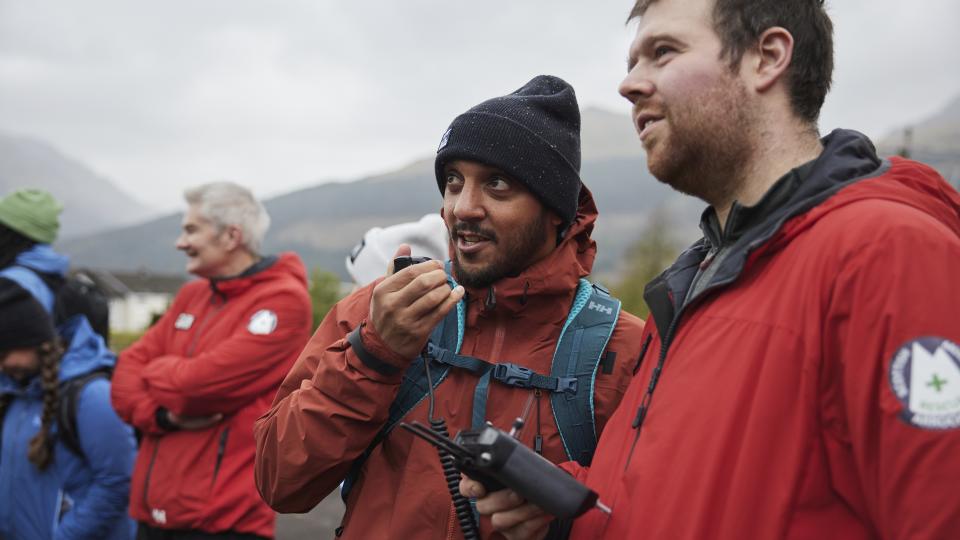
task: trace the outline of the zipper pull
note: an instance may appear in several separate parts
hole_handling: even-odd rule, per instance
[[[495,288],[492,284],[488,289],[488,293],[484,303],[484,311],[491,311],[495,308],[496,304]]]

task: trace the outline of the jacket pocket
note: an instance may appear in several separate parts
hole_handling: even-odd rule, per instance
[[[226,442],[222,430],[212,429],[198,431],[184,430],[168,433],[158,440],[150,463],[149,474],[145,482],[144,496],[145,512],[149,525],[165,528],[189,529],[200,527],[210,510],[210,500],[212,487],[224,454],[221,450],[221,438],[225,447]]]

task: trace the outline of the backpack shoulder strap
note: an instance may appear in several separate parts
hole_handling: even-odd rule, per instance
[[[364,452],[353,462],[341,489],[341,498],[346,502],[349,492],[357,478],[363,465],[376,446],[380,444],[402,419],[428,396],[427,380],[423,357],[413,361],[405,372],[396,397],[390,407],[387,421]],[[432,386],[436,388],[446,377],[453,364],[438,361],[434,355],[455,356],[459,351],[463,340],[466,312],[466,304],[462,299],[431,333],[427,346]],[[453,288],[457,285],[450,274],[450,261],[446,261],[447,280]]]
[[[560,378],[577,378],[577,392],[554,392],[549,396],[560,435],[568,457],[585,466],[591,462],[597,441],[594,404],[596,372],[619,315],[621,304],[619,300],[609,295],[606,289],[581,278],[573,305],[562,331],[552,363],[551,375]]]
[[[68,449],[78,456],[83,457],[84,455],[80,445],[77,421],[77,416],[79,396],[85,386],[91,381],[102,378],[109,379],[110,373],[105,370],[98,370],[67,381],[60,385],[60,395],[58,417],[58,437]]]

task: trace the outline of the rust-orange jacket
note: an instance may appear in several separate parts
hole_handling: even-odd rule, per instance
[[[402,376],[385,376],[363,365],[344,338],[368,316],[372,285],[359,290],[336,305],[326,317],[282,385],[272,409],[257,421],[254,429],[257,442],[256,484],[268,504],[282,512],[306,512],[336,488],[385,422]],[[461,353],[490,361],[523,364],[540,373],[549,374],[554,349],[574,297],[578,279],[590,273],[597,246],[590,238],[597,212],[589,191],[583,188],[578,215],[568,235],[552,254],[515,276],[494,283],[495,307],[483,309],[488,290],[468,290],[467,322]],[[393,430],[366,462],[348,498],[342,538],[461,538],[435,448],[404,430]],[[601,430],[621,399],[639,354],[642,320],[622,311],[606,351],[616,353],[612,368],[599,369],[596,382],[596,425]],[[452,434],[469,427],[477,375],[454,368],[437,389],[435,414],[444,417]],[[486,419],[504,429],[520,414],[532,391],[491,383]],[[557,463],[566,459],[547,394],[542,395],[520,437],[529,446],[537,432],[536,409],[539,405],[544,456]],[[409,364],[390,350],[367,324],[361,334],[365,347],[379,358],[401,367]],[[407,420],[427,421],[426,399],[407,415]],[[482,532],[489,533],[488,523],[481,523]]]

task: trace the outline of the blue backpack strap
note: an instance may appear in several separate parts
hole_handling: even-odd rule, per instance
[[[585,466],[591,463],[597,440],[595,422],[594,399],[596,373],[603,353],[611,336],[620,312],[621,304],[619,300],[610,296],[607,290],[582,278],[579,283],[574,303],[563,329],[553,360],[551,374],[559,379],[574,378],[577,386],[573,392],[552,392],[550,399],[558,429],[568,457]]]
[[[593,424],[593,383],[597,367],[619,313],[619,301],[611,298],[606,290],[581,278],[578,286],[573,305],[563,328],[557,350],[552,361],[552,371],[550,376],[542,375],[526,367],[511,363],[486,364],[492,369],[477,374],[482,375],[475,389],[471,424],[473,429],[480,429],[486,421],[486,409],[490,381],[494,380],[502,384],[523,388],[537,388],[551,393],[551,402],[562,401],[565,416],[557,419],[562,439],[568,432],[575,441],[572,446],[564,442],[569,458],[574,460],[586,451],[591,455],[597,441]],[[598,350],[580,347],[584,325],[592,327],[590,341],[597,341],[591,336],[603,334]],[[589,319],[598,319],[597,315],[580,315],[584,307],[595,309],[601,299],[604,303],[600,325]],[[576,346],[564,345],[564,340],[570,330],[575,333]],[[584,431],[584,436],[576,435],[577,431]]]
[[[345,503],[354,483],[358,477],[363,465],[373,451],[408,413],[416,407],[428,394],[423,356],[411,362],[404,374],[397,396],[391,404],[387,421],[364,452],[353,463],[341,487],[341,497]],[[434,389],[443,382],[451,367],[455,366],[456,359],[463,340],[466,312],[466,303],[462,299],[431,333],[426,349]],[[445,264],[451,288],[457,286],[450,273],[450,261]],[[440,361],[441,357],[448,361]]]

